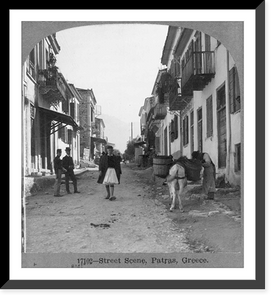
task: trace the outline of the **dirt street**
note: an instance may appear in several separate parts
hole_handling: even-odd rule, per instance
[[[26,253],[105,253],[109,252],[118,253],[137,253],[208,252],[242,252],[242,229],[241,225],[239,191],[232,189],[218,191],[217,196],[221,201],[204,201],[199,197],[198,186],[191,187],[191,191],[185,203],[185,212],[181,212],[177,209],[173,212],[169,212],[169,205],[170,201],[167,186],[162,185],[163,180],[158,178],[154,181],[151,168],[145,170],[139,169],[133,165],[122,165],[121,185],[115,186],[116,201],[105,200],[105,187],[97,183],[98,171],[90,170],[77,177],[80,194],[66,194],[64,183],[61,188],[61,193],[65,196],[58,198],[53,196],[53,188],[51,187],[26,198]]]

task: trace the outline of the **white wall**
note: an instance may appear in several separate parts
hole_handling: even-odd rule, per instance
[[[235,144],[241,143],[241,134],[242,130],[241,125],[241,113],[230,114],[229,96],[228,87],[228,71],[233,67],[234,62],[230,54],[229,57],[229,65],[227,62],[227,49],[222,45],[216,48],[216,72],[215,76],[207,86],[201,91],[193,91],[193,99],[182,113],[181,124],[185,115],[189,115],[189,143],[182,148],[182,155],[189,157],[191,156],[191,133],[190,129],[191,111],[194,110],[194,150],[198,150],[198,133],[197,112],[198,108],[202,107],[202,119],[203,141],[203,152],[208,152],[216,166],[218,166],[218,139],[217,116],[217,104],[216,97],[217,89],[225,82],[226,104],[226,119],[227,141],[227,167],[222,169],[217,169],[218,176],[219,175],[225,174],[229,182],[233,184],[240,184],[240,173],[234,171],[235,151]],[[213,134],[211,137],[207,137],[206,108],[206,101],[212,94],[213,106]],[[211,39],[211,47],[214,48],[217,44],[215,39]],[[172,152],[177,153],[177,148],[172,147]]]

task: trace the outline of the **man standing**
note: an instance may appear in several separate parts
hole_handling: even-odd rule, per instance
[[[65,151],[67,156],[63,157],[62,164],[65,169],[66,169],[65,178],[66,190],[68,194],[71,194],[69,187],[69,179],[71,178],[72,182],[73,180],[74,189],[74,193],[80,193],[77,189],[77,180],[74,173],[74,165],[72,157],[71,158],[70,153],[71,149],[68,147],[66,147]]]
[[[56,178],[54,188],[54,196],[57,197],[61,197],[64,195],[60,195],[60,190],[62,171],[66,172],[66,169],[62,167],[62,161],[60,157],[61,157],[62,150],[61,149],[57,149],[57,155],[54,159],[54,171],[55,169]]]

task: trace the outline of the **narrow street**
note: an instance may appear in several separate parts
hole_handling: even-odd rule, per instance
[[[90,170],[78,176],[78,188],[81,193],[66,195],[64,183],[61,188],[61,192],[64,196],[60,198],[53,197],[53,188],[51,187],[26,198],[26,253],[37,253],[129,253],[216,252],[240,252],[242,248],[242,233],[240,216],[238,210],[224,205],[222,201],[218,202],[210,201],[209,203],[199,200],[196,195],[187,202],[185,212],[181,213],[178,209],[171,213],[168,209],[170,201],[167,188],[159,178],[153,181],[151,169],[142,170],[129,165],[122,164],[122,171],[121,184],[115,187],[116,201],[105,200],[105,186],[97,184],[98,170]],[[232,191],[232,198],[221,194],[222,199],[237,203],[237,195]]]

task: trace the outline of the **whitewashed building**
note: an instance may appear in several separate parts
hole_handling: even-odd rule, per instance
[[[40,41],[32,50],[24,63],[23,68],[22,96],[23,102],[22,108],[23,118],[23,159],[24,163],[23,170],[23,175],[48,174],[53,173],[53,161],[56,154],[56,150],[60,148],[65,155],[65,148],[70,146],[74,163],[79,164],[79,121],[78,110],[79,100],[73,92],[66,80],[56,65],[56,55],[61,51],[54,33]]]
[[[240,185],[241,179],[242,116],[241,105],[242,97],[240,93],[237,69],[229,51],[216,39],[202,32],[185,28],[169,26],[167,35],[162,54],[161,63],[166,69],[158,72],[153,91],[155,99],[155,111],[161,108],[164,114],[164,105],[167,110],[165,116],[163,115],[156,133],[156,145],[157,153],[161,155],[171,155],[175,158],[185,155],[191,158],[191,153],[196,150],[209,153],[217,168],[217,177],[224,177],[226,182],[235,185]]]

